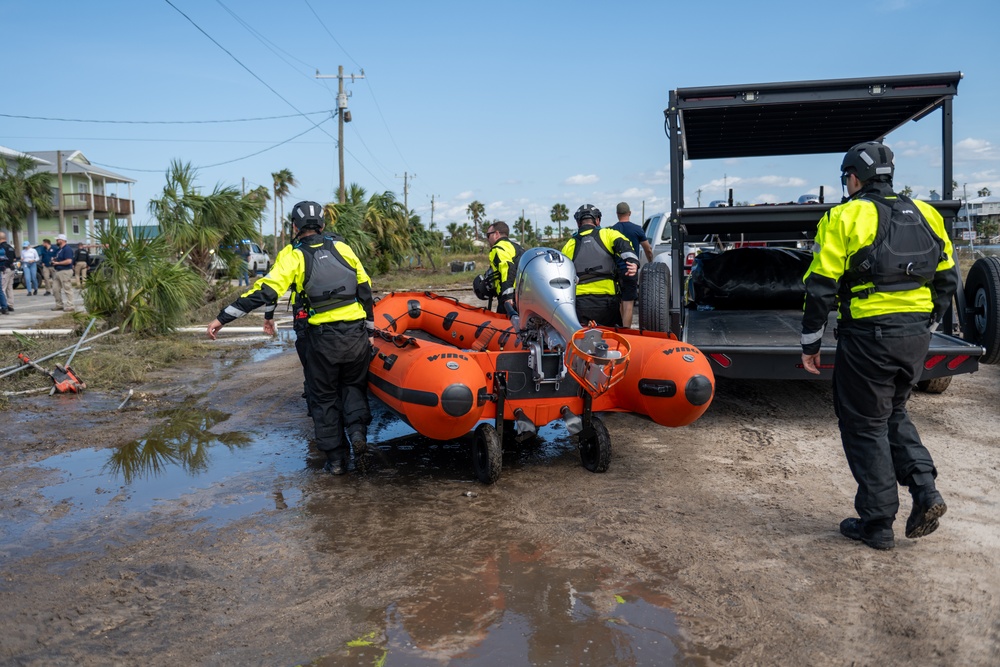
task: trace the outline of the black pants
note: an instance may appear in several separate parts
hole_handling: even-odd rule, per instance
[[[586,326],[589,321],[594,320],[598,325],[609,326],[621,326],[620,299],[615,295],[581,295],[577,294],[575,304],[577,316],[582,325]]]
[[[328,459],[347,461],[350,449],[344,434],[358,428],[365,431],[371,420],[367,395],[367,377],[370,358],[369,344],[364,320],[352,322],[338,322],[309,326],[307,333],[307,378],[310,384],[309,394],[312,398],[312,417],[314,422],[317,448],[326,454]]]
[[[897,484],[912,485],[911,475],[922,473],[937,474],[934,464],[907,413],[906,404],[914,384],[918,380],[930,341],[930,334],[878,338],[874,333],[840,332],[833,375],[834,406],[839,422],[843,446],[851,470],[858,485],[855,507],[863,522],[884,526],[890,526],[899,508]]]

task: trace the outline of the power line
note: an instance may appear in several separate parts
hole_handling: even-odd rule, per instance
[[[244,69],[273,93],[288,105],[296,111],[304,118],[313,124],[314,128],[318,128],[325,134],[335,141],[337,140],[318,124],[302,112],[293,104],[279,93],[272,87],[244,64],[233,54],[210,35],[203,29],[192,19],[169,0],[165,0],[165,2],[178,12],[196,28],[200,32],[228,55]],[[363,168],[378,182],[381,184],[381,180],[377,178],[374,174],[349,151],[347,151],[358,163]],[[260,152],[231,161],[206,166],[217,166],[249,157],[263,152],[265,151],[258,151]],[[331,32],[331,38],[333,37]],[[333,41],[336,41],[335,37]],[[300,137],[301,135],[295,135]],[[286,144],[287,142],[281,142]],[[270,150],[269,148],[264,150]],[[293,139],[297,137],[292,137]],[[383,183],[383,187],[385,187]]]
[[[283,141],[263,149],[247,155],[222,162],[194,167],[197,169],[203,169],[226,165],[247,159],[271,150],[287,143],[316,129],[315,127],[311,127],[298,134]],[[159,173],[164,169],[141,169],[105,164],[97,162],[92,162],[92,164],[113,169],[119,169],[125,171]],[[321,124],[327,122],[331,118],[326,118]]]
[[[365,78],[374,103],[389,137],[395,149],[407,168],[409,168],[408,162],[402,154],[387,123],[369,80]],[[344,48],[336,38],[312,6],[308,0],[303,0],[315,17],[321,26],[334,42],[354,64],[361,68],[361,66]]]
[[[156,143],[200,143],[239,144],[273,144],[275,140],[251,140],[190,138],[143,138],[121,137],[78,137],[54,136],[7,135],[0,135],[4,139],[19,139],[73,141],[143,142]],[[296,143],[314,145],[329,145],[329,141],[322,140],[318,141],[305,141]]]
[[[309,2],[309,0],[304,0],[305,3],[320,24],[334,42],[358,68],[362,67],[346,50],[339,42],[323,21],[321,18]]]
[[[297,73],[330,92],[328,87],[321,84],[312,77],[301,71],[293,65],[277,51],[280,51],[294,60],[305,66],[311,70],[318,69],[313,66],[303,61],[266,38],[264,35],[255,29],[220,0],[216,0],[217,3],[250,33],[276,56]]]
[[[200,32],[228,55],[244,69],[273,93],[317,128],[321,127],[317,123],[307,116],[293,104],[244,64],[239,59],[204,30],[185,13],[177,7],[169,0],[163,0],[186,19]],[[321,130],[332,139],[335,138],[323,129]]]
[[[163,121],[131,120],[82,119],[21,115],[0,113],[0,117],[20,119],[62,122],[109,124],[141,124],[154,125],[177,124],[211,124],[251,122],[292,118],[296,117],[331,113],[331,110],[323,110],[319,111],[263,117],[234,119],[206,120]]]

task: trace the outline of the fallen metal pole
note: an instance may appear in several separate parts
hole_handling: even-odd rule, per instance
[[[134,389],[130,388],[126,396],[119,406],[118,405],[117,411],[120,411],[126,405],[133,395],[133,390]]]
[[[78,341],[66,363],[67,366],[71,364],[73,359],[81,345],[86,338],[93,325],[96,321],[96,318],[92,318],[88,324],[84,332],[79,341]]]
[[[40,393],[48,391],[48,388],[38,388],[34,389],[12,392],[10,391],[5,391],[0,394],[1,395],[6,397],[13,396],[25,395],[29,394]]]
[[[31,366],[27,364],[22,364],[15,367],[9,367],[0,375],[0,379],[16,373]],[[37,360],[36,363],[50,359],[73,349],[78,344],[74,344]],[[97,339],[110,334],[118,330],[117,326],[110,329],[99,333],[83,342],[89,343]],[[84,348],[89,350],[90,348]]]

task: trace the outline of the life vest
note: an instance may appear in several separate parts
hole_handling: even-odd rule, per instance
[[[944,254],[945,243],[932,229],[920,210],[909,197],[900,195],[893,201],[868,192],[862,197],[875,205],[878,217],[876,234],[871,245],[861,249],[853,256],[842,282],[851,298],[866,298],[874,292],[895,292],[915,290],[933,281],[939,263],[947,259]],[[852,289],[868,283],[873,285],[861,290]]]
[[[309,242],[300,242],[294,247],[302,252],[305,264],[304,283],[299,293],[303,307],[311,314],[326,312],[356,302],[358,294],[357,271],[343,257],[334,245],[343,238],[336,236],[324,236],[321,244],[314,247]]]
[[[603,242],[600,236],[600,229],[595,227],[592,232],[574,234],[575,245],[572,259],[579,279],[579,284],[585,284],[615,278],[617,269],[616,261],[613,255]]]

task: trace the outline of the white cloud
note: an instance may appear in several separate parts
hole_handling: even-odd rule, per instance
[[[632,199],[645,199],[651,196],[654,192],[654,188],[637,188],[633,187],[625,190],[621,195],[621,199],[627,200]]]
[[[960,141],[956,144],[956,158],[962,160],[993,160],[1000,159],[1000,150],[989,141],[984,139],[967,138]]]
[[[597,175],[591,174],[586,175],[582,174],[578,174],[567,178],[564,182],[565,185],[589,185],[597,183],[600,179]]]
[[[764,175],[766,176],[750,177],[746,178],[737,176],[728,177],[724,179],[715,179],[701,186],[702,190],[709,190],[709,191],[731,187],[767,186],[772,187],[791,187],[800,188],[805,187],[808,183],[805,179],[798,177],[792,177],[772,175]]]
[[[668,167],[656,170],[651,173],[644,172],[639,174],[639,179],[644,183],[650,185],[670,185],[670,172]]]
[[[471,201],[473,197],[474,193],[473,191],[464,191],[459,193],[455,197],[455,199],[460,200],[467,200]]]

